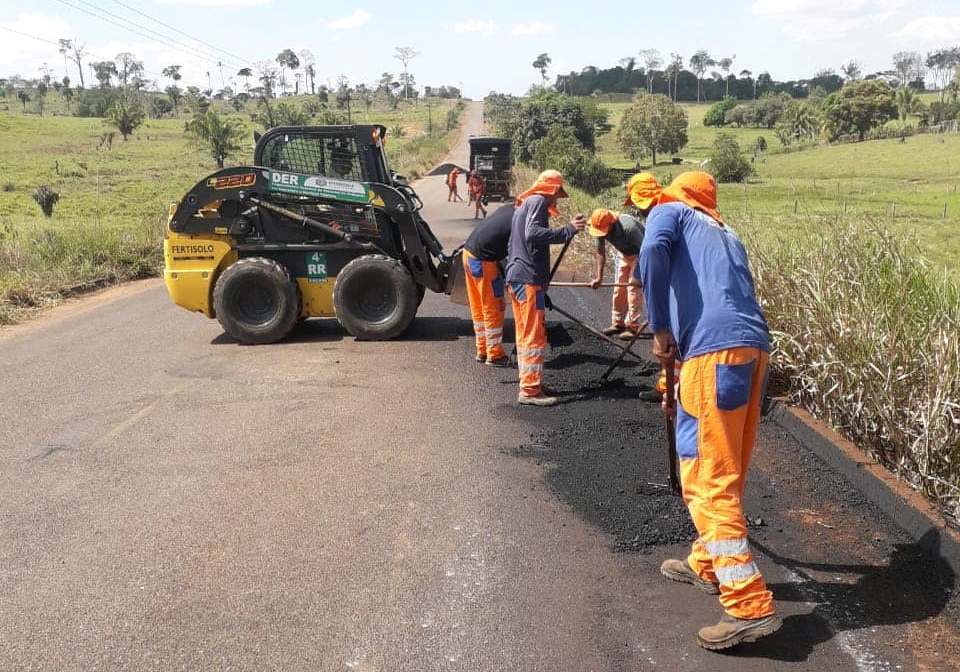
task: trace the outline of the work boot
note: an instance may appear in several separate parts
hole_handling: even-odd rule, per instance
[[[669,559],[663,562],[661,566],[661,574],[665,577],[673,581],[687,583],[693,585],[703,592],[715,595],[720,593],[719,585],[701,578],[689,565],[685,560]]]
[[[633,325],[628,325],[617,335],[620,340],[628,341],[632,340],[639,330],[639,328]]]
[[[658,403],[662,401],[662,394],[656,390],[651,389],[642,391],[638,394],[638,398],[642,401],[652,403]]]
[[[479,363],[485,363],[486,361],[486,354],[477,354],[475,358],[475,361]]]
[[[700,629],[697,636],[698,642],[702,647],[711,650],[720,650],[729,648],[743,642],[753,642],[760,638],[775,633],[782,625],[782,621],[778,615],[774,614],[758,619],[740,619],[725,613],[718,624]]]
[[[530,396],[518,395],[518,403],[522,405],[530,405],[544,407],[548,407],[556,405],[558,401],[557,397],[548,396],[542,392],[538,395],[534,396]]]
[[[616,335],[624,331],[625,327],[621,322],[620,324],[615,323],[601,331],[604,335],[611,336]]]
[[[485,363],[487,366],[499,368],[508,368],[512,367],[512,363],[510,357],[505,355],[495,359],[487,359]]]

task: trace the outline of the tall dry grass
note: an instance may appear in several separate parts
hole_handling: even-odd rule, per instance
[[[773,332],[772,366],[795,401],[857,443],[905,480],[940,503],[947,514],[960,515],[960,291],[955,283],[926,263],[912,243],[865,220],[832,222],[784,240],[766,239],[761,243],[747,237],[760,298]]]

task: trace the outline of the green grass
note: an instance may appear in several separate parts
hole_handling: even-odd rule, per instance
[[[190,187],[217,169],[214,161],[183,134],[186,117],[148,121],[125,143],[117,133],[110,146],[101,141],[111,130],[102,120],[49,114],[22,113],[19,106],[0,104],[0,163],[5,169],[0,181],[0,324],[15,322],[25,313],[55,302],[70,294],[111,283],[156,274],[162,262],[161,242],[169,204],[179,200]],[[427,136],[428,112],[426,106],[401,105],[398,110],[355,110],[354,122],[376,122],[404,128],[404,136],[388,138],[387,151],[394,169],[414,178],[447,152],[459,130],[444,131],[447,111],[456,101],[438,101],[432,109],[435,135]],[[51,219],[44,218],[31,193],[43,183],[61,194]],[[246,111],[242,116],[249,130],[247,147],[231,163],[240,164],[252,161],[254,125]]]
[[[735,227],[755,230],[759,238],[788,238],[807,228],[833,226],[839,216],[865,218],[916,238],[925,257],[960,278],[960,157],[960,135],[923,134],[907,138],[834,145],[821,145],[784,153],[773,133],[762,129],[710,128],[701,123],[708,105],[684,105],[690,119],[689,144],[679,154],[684,160],[684,166],[659,165],[653,170],[665,185],[681,171],[696,168],[707,156],[718,131],[734,134],[747,154],[757,136],[765,136],[770,150],[753,164],[757,173],[744,185],[720,184],[720,208]],[[600,152],[609,166],[628,167],[632,165],[616,147],[615,131],[600,137]],[[615,129],[627,103],[605,103]]]

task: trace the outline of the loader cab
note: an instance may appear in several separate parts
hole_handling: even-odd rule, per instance
[[[279,171],[325,177],[331,179],[384,184],[394,186],[395,178],[390,170],[384,148],[386,129],[383,125],[338,125],[334,126],[286,126],[269,129],[257,141],[254,154],[254,164]]]

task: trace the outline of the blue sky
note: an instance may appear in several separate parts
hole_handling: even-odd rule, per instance
[[[310,49],[317,59],[318,84],[345,74],[353,82],[374,82],[383,71],[398,73],[400,63],[392,57],[394,46],[411,46],[422,53],[409,66],[419,85],[462,84],[467,95],[478,97],[493,89],[520,93],[540,78],[530,65],[539,52],[548,52],[554,61],[550,76],[591,65],[610,65],[645,48],[657,48],[666,58],[673,51],[687,57],[701,47],[716,57],[736,56],[734,70],[770,71],[776,79],[800,78],[856,58],[867,72],[890,68],[890,54],[903,49],[926,51],[935,47],[960,44],[960,3],[956,0],[745,0],[725,2],[690,0],[683,3],[593,2],[557,3],[548,11],[539,8],[545,4],[501,0],[401,3],[376,0],[340,3],[295,0],[0,0],[0,27],[18,31],[0,30],[0,75],[35,76],[45,60],[59,77],[65,67],[54,43],[60,37],[78,37],[95,55],[106,58],[127,50],[144,60],[150,78],[158,78],[163,65],[182,64],[186,82],[204,85],[209,71],[215,88],[219,88],[220,73],[215,61],[223,59],[226,84],[239,66],[274,57],[282,48]],[[97,9],[131,20],[142,35],[86,13]],[[135,9],[229,52],[218,52],[135,13]],[[75,67],[69,66],[70,77],[76,81]]]

